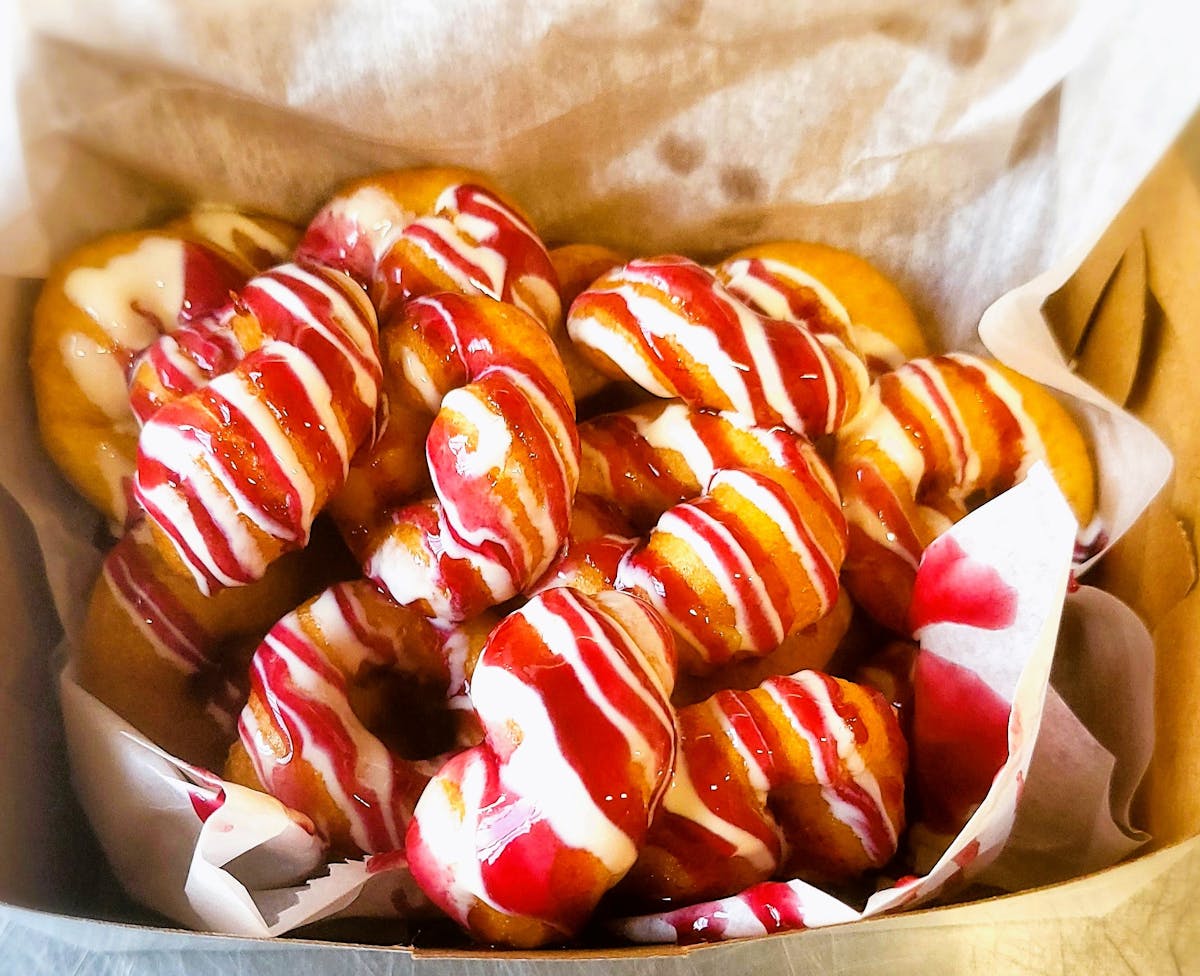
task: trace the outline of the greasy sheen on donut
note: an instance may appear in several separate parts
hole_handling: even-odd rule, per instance
[[[208,209],[156,230],[112,234],[77,250],[55,266],[44,285],[34,313],[31,364],[41,437],[54,461],[85,498],[113,522],[124,523],[129,513],[129,489],[135,465],[138,424],[130,404],[129,382],[140,354],[174,331],[206,328],[211,318],[229,305],[230,296],[250,275],[285,256],[291,241],[287,225],[222,209]],[[151,412],[148,404],[138,414]]]
[[[834,470],[851,534],[842,579],[857,603],[879,622],[899,633],[908,633],[907,614],[920,555],[930,543],[969,510],[1020,481],[1034,461],[1045,460],[1082,526],[1088,526],[1094,515],[1094,474],[1087,447],[1075,422],[1046,390],[994,361],[959,353],[911,361],[878,379],[859,417],[839,434]]]
[[[761,655],[778,647],[788,636],[822,618],[833,606],[839,592],[838,575],[846,545],[846,529],[830,474],[807,439],[783,426],[762,427],[737,414],[696,410],[677,402],[652,404],[599,417],[579,426],[583,460],[579,492],[615,505],[645,536],[621,555],[611,584],[648,600],[670,624],[675,636],[681,671],[700,674],[735,658]],[[564,558],[578,559],[570,549]]]
[[[278,618],[311,591],[300,554],[278,561],[261,580],[250,586],[203,596],[189,577],[162,557],[143,523],[124,535],[106,556],[89,603],[82,640],[74,659],[79,683],[157,745],[184,760],[217,769],[235,733],[236,717],[245,696],[244,679],[246,659],[242,645],[256,643]]]
[[[904,820],[904,781],[908,751],[892,708],[877,691],[811,670],[769,678],[753,691],[727,690],[679,711],[680,750],[669,788],[633,868],[622,883],[619,894],[640,905],[681,904],[732,894],[767,878],[800,878],[814,882],[843,882],[886,864],[895,853]]]
[[[246,354],[236,367],[155,412],[141,429],[134,493],[152,523],[195,578],[203,592],[260,578],[274,557],[306,545],[313,518],[344,481],[351,456],[373,432],[381,378],[375,313],[361,289],[341,272],[286,264],[254,278],[238,293],[234,329]]]
[[[238,738],[225,769],[233,780],[266,791],[311,819],[334,856],[399,850],[416,801],[436,765],[404,757],[380,739],[379,732],[397,727],[396,703],[403,683],[421,694],[458,707],[457,732],[470,738],[476,726],[464,699],[466,682],[492,621],[484,617],[463,628],[440,624],[396,604],[367,580],[335,585],[276,622],[259,646],[250,665],[250,695],[238,723]]]
[[[545,247],[524,214],[482,175],[466,169],[435,167],[388,172],[353,181],[338,192],[311,221],[296,251],[296,261],[341,269],[367,288],[383,320],[407,300],[440,291],[480,294],[516,305],[549,328],[562,320],[557,277]]]
[[[544,572],[565,539],[579,473],[579,446],[570,387],[551,338],[537,322],[515,306],[476,296],[442,293],[410,301],[401,317],[388,324],[383,337],[391,425],[400,423],[425,432],[424,454],[433,493],[394,508],[357,544],[367,572],[399,602],[439,617],[461,621],[517,595]]]
[[[471,680],[471,697],[484,731],[484,743],[450,759],[424,791],[409,829],[407,849],[412,874],[430,899],[481,942],[526,947],[567,940],[583,926],[601,898],[631,867],[667,784],[676,753],[676,729],[669,701],[674,668],[670,634],[654,611],[635,597],[609,590],[590,597],[567,587],[545,590],[505,619],[488,639]]]
[[[573,340],[603,373],[618,379],[629,379],[657,397],[679,398],[692,407],[737,412],[762,425],[782,424],[814,438],[837,430],[854,414],[868,385],[867,371],[858,355],[833,333],[815,333],[801,323],[764,318],[735,297],[710,271],[681,256],[636,259],[597,280],[574,301],[568,315],[568,330]]]
[[[814,242],[783,241],[750,246],[719,262],[714,273],[731,292],[755,310],[770,318],[804,322],[815,332],[836,334],[863,357],[872,377],[895,368],[906,360],[927,355],[927,346],[913,310],[895,285],[865,259],[849,252]]]

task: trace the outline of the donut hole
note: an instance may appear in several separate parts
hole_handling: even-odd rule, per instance
[[[367,730],[377,737],[390,751],[407,760],[423,760],[443,754],[462,745],[466,721],[464,713],[447,707],[445,687],[435,682],[420,679],[393,671],[374,670],[357,678],[347,689],[347,699],[352,710]]]

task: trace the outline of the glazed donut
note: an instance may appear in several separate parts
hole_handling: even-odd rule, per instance
[[[250,668],[250,693],[238,723],[238,737],[226,765],[226,776],[234,782],[267,792],[311,819],[334,857],[399,850],[415,803],[436,765],[405,758],[379,738],[382,734],[391,742],[418,725],[413,716],[429,711],[429,701],[444,705],[437,714],[450,722],[444,740],[459,747],[478,740],[478,728],[465,701],[466,682],[493,620],[485,616],[462,628],[439,624],[394,603],[367,580],[335,585],[277,621],[255,652]],[[428,735],[414,746],[428,746]],[[427,726],[436,716],[421,716]]]
[[[306,545],[313,518],[344,481],[351,455],[373,432],[381,375],[375,313],[360,288],[341,272],[284,265],[251,279],[238,295],[232,325],[241,348],[248,351],[235,368],[157,410],[141,429],[134,494],[167,548],[174,550],[205,593],[221,585],[242,585],[261,577],[274,557]]]
[[[450,167],[401,170],[373,175],[347,184],[314,216],[296,250],[296,261],[335,268],[349,274],[369,291],[383,321],[406,300],[440,291],[480,294],[516,305],[549,328],[558,324],[562,314],[556,274],[544,244],[514,203],[507,200],[486,177],[467,169]]]
[[[614,590],[588,596],[566,587],[544,591],[504,620],[488,639],[471,679],[471,698],[484,730],[484,742],[449,759],[423,793],[408,831],[407,850],[412,875],[433,902],[482,942],[527,947],[568,939],[584,925],[600,899],[631,866],[667,784],[676,753],[676,730],[669,700],[674,668],[670,635],[657,614],[642,601]]]
[[[646,536],[621,557],[611,584],[644,598],[662,614],[674,632],[682,672],[703,673],[734,658],[761,655],[777,647],[789,635],[819,620],[831,609],[838,594],[838,573],[845,550],[845,526],[829,473],[808,440],[786,428],[757,426],[737,414],[693,410],[678,402],[652,404],[596,418],[579,427],[583,461],[579,491],[613,504]]]
[[[278,617],[310,593],[313,583],[299,553],[277,562],[261,580],[251,586],[204,596],[197,591],[191,578],[164,560],[143,523],[127,532],[107,554],[90,599],[83,635],[75,659],[79,684],[167,752],[208,769],[218,769],[235,734],[236,716],[246,693],[242,684],[248,655],[240,653],[244,645],[253,646]]]
[[[356,544],[367,575],[384,587],[397,602],[447,620],[465,620],[520,593],[545,571],[565,539],[579,472],[579,451],[572,395],[551,338],[535,321],[515,306],[480,297],[443,293],[410,301],[401,316],[386,327],[383,338],[386,372],[389,378],[389,425],[401,422],[428,433],[423,446],[434,493],[393,509]],[[419,452],[409,463],[420,468]]]
[[[781,424],[813,438],[836,430],[856,412],[868,385],[867,371],[859,357],[834,334],[815,334],[802,324],[763,318],[731,294],[710,271],[683,257],[668,256],[635,260],[602,277],[576,299],[568,313],[568,334],[601,372],[616,379],[629,379],[657,397],[678,397],[692,407],[737,412],[764,426]]]
[[[895,853],[904,818],[904,781],[908,749],[890,706],[877,691],[811,670],[767,679],[755,691],[724,691],[678,712],[679,753],[670,786],[636,862],[620,886],[619,895],[637,904],[687,903],[727,895],[772,877],[830,883],[849,880],[888,862]]]
[[[851,534],[842,579],[857,604],[880,623],[899,633],[908,633],[907,614],[917,567],[924,548],[971,508],[1019,482],[1034,461],[1045,460],[1082,526],[1088,526],[1094,516],[1094,474],[1086,443],[1071,417],[1045,389],[996,362],[960,353],[912,361],[880,377],[859,417],[839,434],[834,470]]]
[[[714,271],[731,293],[768,318],[805,322],[814,332],[835,334],[861,354],[872,377],[895,368],[907,360],[928,355],[927,344],[911,308],[896,286],[862,257],[823,244],[787,241],[756,245],[739,251],[722,261]]]
[[[50,272],[35,309],[30,360],[41,435],[48,451],[70,482],[113,523],[123,524],[130,512],[129,491],[136,460],[137,423],[130,405],[129,376],[139,354],[166,333],[201,325],[229,304],[230,296],[252,273],[285,253],[291,242],[287,224],[225,210],[212,209],[192,214],[162,229],[109,235],[72,253]]]

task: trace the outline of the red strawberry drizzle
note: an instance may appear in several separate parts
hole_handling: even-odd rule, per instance
[[[224,790],[219,788],[214,794],[211,790],[194,786],[187,789],[188,796],[194,811],[201,822],[205,822],[223,806],[226,798]]]
[[[179,323],[187,324],[200,320],[216,312],[230,303],[230,295],[244,284],[246,278],[236,267],[214,251],[197,243],[185,241],[183,245],[184,264],[183,295],[179,317]],[[176,323],[164,323],[169,332]]]

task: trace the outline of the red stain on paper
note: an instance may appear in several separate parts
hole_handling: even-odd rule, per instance
[[[909,628],[914,634],[929,625],[941,623],[956,623],[987,630],[999,630],[1012,625],[1015,620],[1018,600],[1016,589],[1006,583],[994,567],[974,559],[950,536],[942,536],[925,550],[915,584],[909,611]]]
[[[953,834],[959,830],[986,795],[995,776],[1008,757],[1010,703],[989,687],[975,672],[924,650],[918,657],[915,670],[912,744],[913,774],[921,810],[921,819],[938,832]]]

